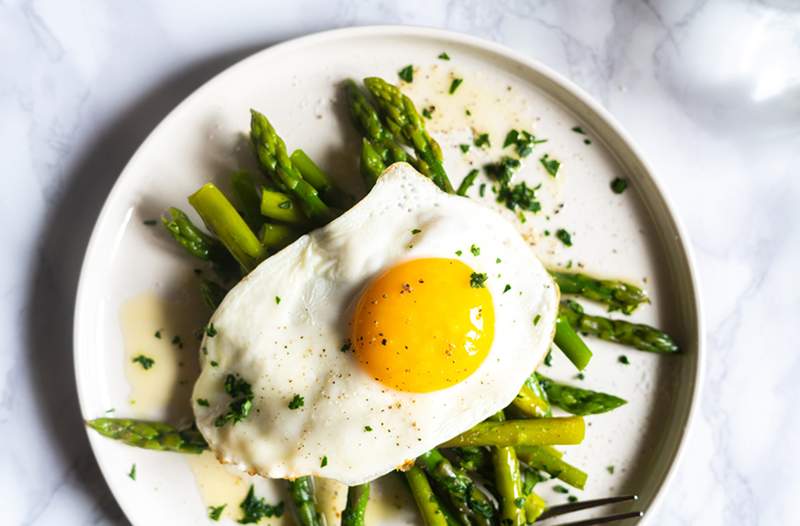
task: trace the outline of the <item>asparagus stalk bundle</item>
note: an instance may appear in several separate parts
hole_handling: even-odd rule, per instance
[[[563,294],[573,294],[580,295],[588,299],[602,303],[608,306],[609,311],[620,310],[626,314],[632,313],[640,304],[650,302],[644,291],[634,285],[617,280],[607,280],[594,278],[584,274],[551,270],[550,272]]]
[[[570,386],[556,382],[538,373],[534,374],[545,392],[551,404],[559,407],[572,414],[581,416],[604,413],[617,408],[627,403],[624,399],[606,393]]]
[[[165,423],[131,419],[99,418],[87,421],[87,425],[105,437],[120,441],[128,445],[151,450],[198,454],[207,449],[207,444],[198,430],[193,427],[188,429],[180,429]]]
[[[369,500],[370,490],[370,483],[366,483],[348,488],[347,504],[342,516],[342,526],[366,526],[365,518],[366,508]]]
[[[585,433],[585,427],[584,420],[580,417],[554,417],[528,420],[509,420],[501,422],[494,422],[488,421],[477,424],[472,428],[440,445],[440,447],[493,446],[545,445],[560,444],[564,445],[577,444],[583,440]]]
[[[317,510],[314,496],[313,479],[309,476],[304,476],[293,480],[289,481],[289,493],[295,506],[298,521],[301,526],[324,526],[324,521],[321,514]]]
[[[523,526],[526,522],[523,508],[524,500],[522,490],[522,477],[518,459],[514,448],[509,446],[497,446],[492,449],[492,455],[495,478],[495,488],[499,498],[501,523],[508,526]],[[501,410],[488,421],[499,423],[505,422],[505,415]]]

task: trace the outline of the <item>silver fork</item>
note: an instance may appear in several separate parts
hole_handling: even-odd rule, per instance
[[[554,506],[546,510],[537,520],[537,522],[570,513],[578,511],[622,502],[639,500],[637,495],[626,495],[624,496],[610,497],[566,504]],[[582,520],[566,523],[562,523],[553,526],[593,526],[622,520],[632,518],[640,518],[645,514],[641,511],[632,511],[595,518]]]

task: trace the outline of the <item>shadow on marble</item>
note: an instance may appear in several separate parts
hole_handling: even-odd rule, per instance
[[[127,162],[146,137],[168,112],[193,91],[220,71],[247,56],[277,42],[266,42],[219,53],[196,61],[161,80],[119,113],[105,129],[101,129],[80,157],[51,206],[37,247],[38,263],[31,273],[31,286],[23,321],[26,325],[28,371],[32,385],[38,386],[35,395],[44,429],[48,432],[52,450],[61,457],[60,465],[68,466],[66,479],[77,486],[86,499],[95,503],[94,523],[124,525],[127,521],[103,479],[93,456],[82,424],[73,370],[72,353],[74,304],[81,264],[92,229],[106,196]]]

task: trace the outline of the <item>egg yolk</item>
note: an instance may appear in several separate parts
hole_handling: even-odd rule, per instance
[[[469,377],[488,355],[494,336],[494,310],[491,294],[487,288],[472,286],[471,279],[474,270],[459,260],[443,258],[427,258],[408,261],[392,267],[369,284],[357,303],[352,326],[352,344],[358,362],[376,380],[397,390],[421,393],[447,388]]]

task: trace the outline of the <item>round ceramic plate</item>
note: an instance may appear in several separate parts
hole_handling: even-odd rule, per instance
[[[185,198],[209,179],[225,188],[231,171],[255,166],[246,139],[250,107],[266,113],[290,148],[302,147],[355,197],[364,192],[358,170],[359,139],[348,117],[341,81],[377,75],[398,83],[398,70],[413,64],[414,82],[402,84],[404,91],[429,114],[428,129],[443,147],[447,171],[455,185],[471,170],[513,152],[502,143],[511,128],[529,131],[548,142],[537,144],[515,177],[535,187],[543,210],[522,220],[507,210],[497,209],[517,225],[545,264],[630,280],[645,287],[653,301],[637,310],[630,319],[662,327],[678,340],[683,353],[670,356],[650,354],[590,339],[595,356],[581,380],[557,352],[547,375],[626,398],[629,403],[614,412],[590,417],[585,443],[567,449],[567,459],[590,473],[585,491],[569,490],[580,499],[638,492],[641,501],[617,509],[641,509],[648,513],[643,523],[656,516],[653,508],[675,467],[697,398],[701,359],[701,325],[697,292],[686,238],[653,174],[617,123],[580,89],[537,62],[495,44],[454,33],[409,27],[367,27],[333,31],[301,38],[259,52],[213,78],[170,113],[141,146],[117,181],[100,215],[85,258],[77,301],[75,328],[75,365],[82,414],[87,420],[107,415],[184,422],[191,421],[190,391],[198,371],[196,331],[209,317],[197,294],[197,272],[203,270],[174,244],[161,226],[153,223],[170,205],[190,210]],[[234,524],[242,498],[252,482],[258,494],[273,502],[284,499],[280,483],[249,478],[217,465],[210,455],[186,456],[133,449],[89,432],[89,438],[106,481],[133,524],[199,524],[207,521],[208,507],[227,504],[221,519]],[[401,485],[390,479],[376,488],[368,524],[415,524],[419,520]],[[480,178],[469,195],[497,207],[486,181]],[[536,487],[552,505],[567,500],[551,481]],[[549,175],[539,159],[545,155],[562,163],[556,178]],[[618,176],[629,181],[629,189],[621,195],[611,191],[610,182]],[[141,353],[157,360],[147,372],[132,360]],[[568,247],[554,236],[562,228],[571,233],[572,245]],[[486,132],[490,143],[477,148],[473,139]],[[454,93],[449,92],[454,79],[464,80]],[[347,441],[332,434],[331,441]]]

